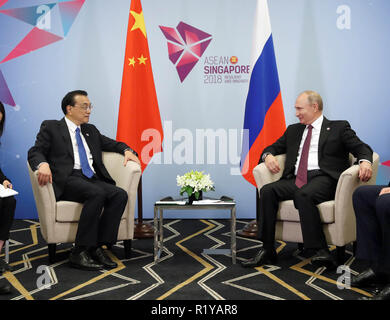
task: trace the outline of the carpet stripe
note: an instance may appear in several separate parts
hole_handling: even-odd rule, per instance
[[[336,285],[337,287],[337,281],[334,280],[312,272],[304,269],[302,267],[311,262],[311,258],[309,258],[295,265],[290,267],[290,269],[294,270],[299,272],[316,278]],[[369,293],[365,291],[358,288],[351,287],[350,290],[352,290],[366,296],[371,297],[373,296]]]
[[[279,284],[292,292],[300,297],[304,300],[311,300],[311,299],[307,297],[307,296],[300,292],[296,289],[285,282],[271,273],[267,271],[262,267],[257,267],[256,270],[260,271],[265,275]]]
[[[187,237],[176,243],[177,246],[204,266],[205,268],[188,279],[181,283],[176,286],[164,294],[157,298],[157,300],[162,300],[166,298],[190,283],[202,276],[214,268],[214,267],[199,256],[194,253],[185,247],[180,244],[203,233],[215,227],[215,225],[205,220],[199,220],[209,226]]]
[[[3,273],[4,278],[6,278],[12,286],[22,294],[26,299],[27,300],[34,300],[32,296],[30,294],[23,286],[18,280],[11,272],[7,271]]]
[[[58,295],[49,299],[50,300],[56,300],[87,286],[96,282],[108,276],[125,268],[125,267],[122,262],[116,257],[109,252],[111,251],[107,251],[107,253],[113,261],[115,261],[118,265],[118,267],[105,272],[102,274],[88,281],[77,286]]]

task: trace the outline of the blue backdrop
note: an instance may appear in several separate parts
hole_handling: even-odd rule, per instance
[[[142,0],[144,14],[159,105],[165,132],[164,153],[156,157],[143,176],[143,195],[144,217],[151,218],[153,202],[167,195],[178,196],[179,189],[176,185],[176,176],[194,168],[210,173],[216,188],[212,196],[231,195],[238,201],[237,214],[239,218],[255,218],[255,188],[237,174],[245,103],[249,76],[246,72],[209,74],[210,66],[239,66],[242,72],[250,63],[250,56],[255,0],[238,1],[232,0]],[[19,192],[16,218],[36,218],[37,214],[27,171],[27,151],[33,144],[41,122],[46,119],[60,119],[63,115],[59,103],[66,92],[76,89],[86,89],[94,106],[91,120],[106,136],[115,137],[130,0],[75,0],[71,1],[29,0],[0,0],[0,96],[9,102],[6,106],[7,122],[0,149],[0,163],[2,169]],[[382,162],[390,160],[390,132],[388,124],[390,109],[387,104],[390,99],[390,75],[388,62],[390,43],[388,35],[390,7],[389,0],[291,0],[271,0],[269,6],[282,95],[287,124],[295,123],[294,106],[296,95],[307,88],[318,91],[324,99],[324,115],[330,119],[347,119],[360,137],[380,155]],[[175,28],[181,21],[211,35],[211,42],[183,83],[168,56],[167,41],[159,26]],[[387,167],[381,166],[377,183],[388,183],[390,174]],[[225,215],[217,212],[190,213],[188,217],[221,217]],[[215,143],[205,138],[215,137]]]

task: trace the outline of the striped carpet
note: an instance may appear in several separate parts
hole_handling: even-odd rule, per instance
[[[166,248],[159,263],[153,263],[153,239],[133,240],[133,250],[131,259],[125,259],[121,241],[112,248],[113,258],[119,265],[115,270],[85,271],[70,268],[68,264],[68,255],[72,244],[58,244],[57,249],[56,262],[50,265],[48,261],[47,247],[40,234],[40,227],[38,221],[24,220],[15,220],[11,234],[10,245],[10,261],[13,271],[4,273],[0,280],[0,284],[11,283],[13,292],[8,295],[0,295],[0,300],[181,300],[202,300],[206,301],[227,300],[356,300],[360,297],[370,296],[372,292],[351,288],[344,288],[340,283],[349,267],[351,274],[356,274],[366,267],[352,257],[350,246],[347,250],[347,259],[343,270],[339,273],[312,266],[309,258],[298,251],[296,244],[291,243],[277,242],[277,248],[279,259],[278,265],[269,265],[257,268],[245,269],[240,266],[239,262],[254,255],[261,244],[257,240],[237,237],[237,264],[233,265],[229,255],[208,255],[203,253],[204,248],[230,248],[230,225],[228,220],[164,220],[164,241]],[[237,220],[237,230],[242,229],[248,221]]]

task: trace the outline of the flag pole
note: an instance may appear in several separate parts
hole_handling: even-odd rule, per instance
[[[142,190],[142,174],[138,185],[137,195],[138,207],[138,216],[137,221],[134,226],[134,238],[140,239],[145,238],[153,238],[154,234],[154,230],[153,226],[149,223],[144,223],[143,221]]]
[[[258,226],[257,222],[259,219],[258,214],[259,216],[259,196],[257,188],[256,189],[256,219],[246,224],[246,225],[241,231],[237,232],[238,235],[247,238],[252,238],[257,239],[258,235]]]

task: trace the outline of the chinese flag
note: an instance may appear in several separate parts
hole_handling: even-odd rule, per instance
[[[132,0],[130,8],[123,73],[119,112],[117,130],[117,140],[124,142],[137,152],[141,162],[142,173],[154,154],[162,151],[163,132],[155,87],[153,77],[148,44],[142,8],[140,0]]]

